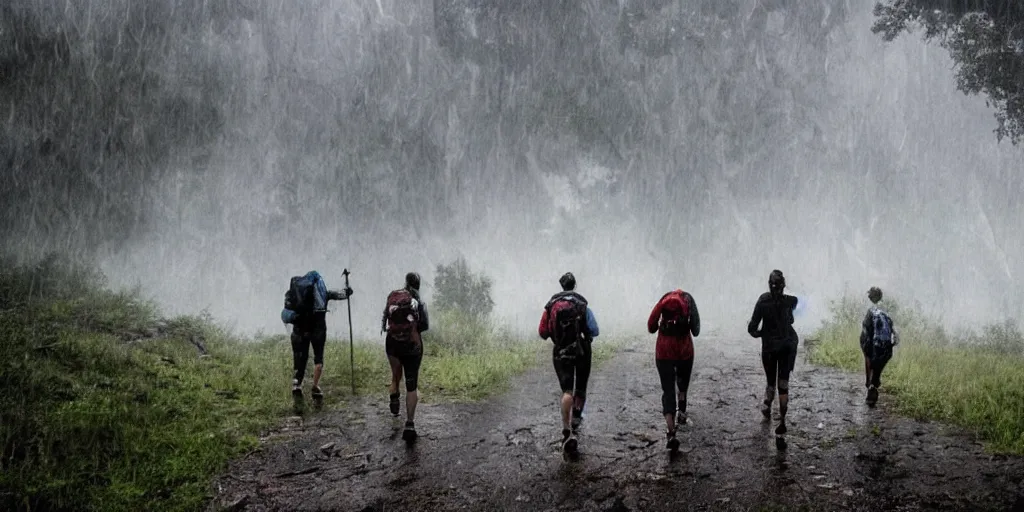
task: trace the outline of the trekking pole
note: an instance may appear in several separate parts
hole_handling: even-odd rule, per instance
[[[352,321],[351,306],[351,297],[346,298],[347,303],[350,337],[350,363],[351,379],[352,393],[355,394],[355,384],[354,361],[354,345]],[[346,267],[343,272],[345,279],[345,283],[346,289],[350,289],[349,282],[349,275],[350,273]]]

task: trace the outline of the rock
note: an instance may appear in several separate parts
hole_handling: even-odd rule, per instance
[[[616,496],[612,503],[604,510],[607,512],[628,512],[631,510],[625,504],[621,496]]]
[[[331,457],[332,451],[336,443],[334,442],[330,442],[326,444],[325,444],[320,447],[320,451],[326,455]]]
[[[240,498],[236,500],[229,505],[224,508],[224,512],[238,512],[244,510],[248,504],[250,499],[249,495],[245,495]]]

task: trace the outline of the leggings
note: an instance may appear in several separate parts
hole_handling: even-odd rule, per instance
[[[586,396],[586,390],[592,364],[592,353],[588,344],[584,344],[583,354],[571,359],[563,359],[559,357],[557,347],[553,353],[553,363],[562,393],[572,393],[577,400],[577,409],[581,409]]]
[[[796,347],[788,348],[789,347],[770,351],[762,351],[761,357],[767,381],[767,386],[772,387],[778,385],[779,395],[788,393],[788,381],[795,364],[796,354]]]
[[[685,360],[674,360],[656,359],[656,365],[662,388],[662,398],[663,414],[675,414],[677,410],[676,390],[678,386],[679,393],[678,410],[685,412],[686,406],[686,399],[693,366],[693,359]]]
[[[294,378],[300,384],[302,383],[308,361],[310,347],[312,347],[315,365],[323,365],[324,350],[326,339],[326,330],[302,331],[293,329],[291,336],[291,341],[293,353],[294,371]]]

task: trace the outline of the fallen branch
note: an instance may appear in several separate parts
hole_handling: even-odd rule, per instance
[[[321,469],[319,466],[314,466],[308,468],[297,471],[286,472],[275,475],[275,478],[286,478],[303,475],[309,474],[317,472]]]

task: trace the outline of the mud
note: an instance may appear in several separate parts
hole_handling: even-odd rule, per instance
[[[787,449],[776,449],[773,422],[765,422],[757,407],[764,385],[755,341],[699,339],[689,402],[690,423],[680,429],[681,451],[673,456],[666,450],[658,381],[650,345],[629,347],[593,373],[580,440],[579,458],[566,458],[560,451],[557,380],[547,364],[516,379],[511,393],[477,404],[422,405],[416,415],[420,439],[411,446],[401,440],[402,419],[391,418],[385,393],[342,411],[329,411],[293,418],[267,438],[262,450],[231,464],[228,474],[215,481],[211,511],[234,504],[236,510],[266,511],[273,510],[600,510],[1024,510],[1024,459],[986,454],[980,444],[951,427],[904,418],[888,412],[884,387],[877,408],[865,407],[863,384],[856,375],[810,366],[801,355],[792,379]]]

